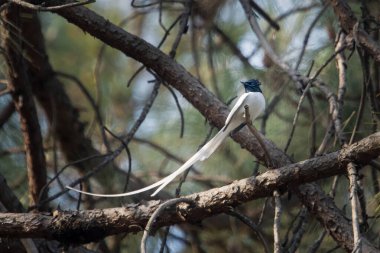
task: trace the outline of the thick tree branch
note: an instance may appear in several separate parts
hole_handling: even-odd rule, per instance
[[[307,207],[310,212],[323,224],[326,229],[330,231],[334,228],[335,232],[330,234],[338,244],[348,252],[353,252],[354,246],[354,239],[352,231],[352,227],[351,222],[349,222],[342,212],[331,212],[328,207],[333,204],[334,200],[330,197],[321,198],[321,196],[326,196],[323,191],[319,188],[313,187],[309,187],[313,184],[304,184],[299,187],[300,191],[297,196],[303,200],[308,200]],[[364,238],[362,238],[362,248],[363,252],[380,252],[380,251],[373,246]]]
[[[371,37],[365,30],[361,28],[355,15],[346,1],[340,0],[330,0],[333,7],[334,11],[338,18],[341,26],[344,31],[352,36],[360,46],[364,48],[373,58],[376,61],[380,63],[380,45],[375,41]]]
[[[273,191],[283,188],[287,189],[288,184],[295,187],[306,182],[310,182],[333,175],[345,173],[347,164],[353,162],[364,165],[380,155],[380,133],[376,133],[356,143],[336,152],[283,167],[279,169],[268,171],[256,177],[251,177],[237,181],[229,185],[186,196],[195,205],[181,204],[161,214],[155,222],[155,228],[186,222],[191,223],[196,223],[206,218],[224,212],[228,212],[229,208],[256,199],[272,195]],[[142,231],[150,217],[163,201],[150,201],[137,204],[131,204],[121,208],[112,208],[100,210],[53,212],[53,214],[0,214],[0,236],[15,237],[41,237],[63,241],[80,243],[99,240],[106,236],[119,233],[126,233]],[[353,239],[350,224],[340,213],[332,212],[332,215],[328,210],[332,199],[326,196],[322,199],[314,192],[319,190],[306,183],[304,192],[309,194],[316,199],[307,206],[316,214],[322,212],[330,217],[330,221],[337,220],[334,224],[340,238],[344,238],[342,246],[347,249],[353,249]],[[363,247],[372,248],[368,242],[363,241]]]
[[[0,173],[0,210],[2,206],[7,212],[20,213],[25,212],[25,208],[23,207],[21,203],[7,184],[5,178]],[[20,244],[15,240],[11,241],[6,239],[7,240],[0,240],[0,252],[26,252],[30,253],[31,251],[28,244],[32,243],[31,239],[22,239],[20,240],[24,246],[20,248]],[[37,246],[39,253],[43,253],[59,252],[61,247],[60,243],[56,241],[37,239],[33,239],[33,243]],[[84,247],[79,246],[79,247],[70,248],[67,252],[72,253],[84,252],[88,253],[93,251],[88,250]]]
[[[2,37],[3,39],[3,47],[6,53],[6,59],[8,71],[8,89],[10,90],[15,107],[20,116],[20,123],[23,136],[24,144],[26,155],[26,163],[28,172],[29,194],[29,201],[31,205],[37,204],[40,193],[46,183],[46,166],[41,133],[36,110],[30,85],[30,81],[26,72],[26,65],[22,55],[22,51],[25,45],[20,34],[14,31],[16,26],[16,28],[20,27],[23,21],[20,7],[13,5],[9,5],[3,13],[2,18],[6,21],[6,25],[3,25]]]

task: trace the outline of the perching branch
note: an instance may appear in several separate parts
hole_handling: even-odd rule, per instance
[[[347,164],[353,162],[363,165],[380,155],[380,133],[376,133],[339,151],[280,168],[276,170],[271,170],[257,176],[240,180],[229,185],[185,196],[185,198],[193,201],[195,205],[180,204],[176,210],[166,210],[155,222],[156,228],[185,222],[190,223],[196,223],[206,218],[223,212],[227,212],[231,206],[234,207],[255,199],[271,196],[276,189],[286,188],[290,185],[297,187],[298,185],[335,175],[345,173]],[[56,211],[51,214],[36,213],[22,214],[0,214],[0,236],[15,237],[38,237],[81,243],[98,240],[109,235],[121,233],[128,233],[142,231],[150,217],[163,202],[159,201],[150,201],[137,204],[131,204],[121,208],[112,208],[99,210],[77,211]],[[336,240],[345,248],[353,248],[353,238],[349,221],[343,218],[339,219],[339,213],[329,218],[338,220],[334,227],[339,232],[339,236],[345,239],[344,241]],[[330,208],[328,202],[333,200],[327,196],[321,200],[317,199],[308,206],[314,214],[314,207],[323,210]],[[316,188],[310,187],[312,184],[304,184],[305,192],[312,195],[310,197],[316,198]],[[363,239],[363,249],[372,247],[367,241]],[[314,204],[320,202],[318,206]]]
[[[247,105],[244,106],[245,112],[245,114],[246,124],[251,132],[255,137],[259,143],[265,155],[266,165],[269,168],[273,168],[273,163],[270,156],[268,151],[263,140],[263,139],[256,129],[252,123],[251,116],[250,118],[249,106]]]

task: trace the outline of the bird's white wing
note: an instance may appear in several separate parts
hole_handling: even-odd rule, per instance
[[[233,115],[234,117],[237,112],[240,112],[241,109],[244,105],[244,103],[247,98],[249,94],[250,93],[245,93],[240,96],[235,104],[231,110],[229,114],[226,119],[224,127],[221,129],[227,130],[224,128],[226,128],[230,125]],[[229,130],[232,131],[233,129]],[[241,121],[240,123],[242,123]]]

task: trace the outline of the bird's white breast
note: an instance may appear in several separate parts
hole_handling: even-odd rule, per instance
[[[241,95],[238,100],[232,109],[226,120],[225,125],[227,127],[226,132],[231,131],[246,121],[245,116],[245,105],[248,105],[251,118],[253,120],[263,112],[265,108],[265,100],[263,94],[259,92],[251,92]]]
[[[264,111],[265,107],[265,99],[262,93],[260,92],[250,92],[247,97],[245,101],[245,105],[246,103],[249,107],[249,112],[252,120],[254,120],[256,118]]]

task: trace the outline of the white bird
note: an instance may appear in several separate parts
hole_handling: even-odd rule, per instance
[[[252,79],[241,83],[243,83],[246,92],[240,96],[227,117],[224,125],[220,131],[196,153],[179,168],[169,175],[153,184],[137,190],[129,192],[117,194],[100,194],[87,192],[76,189],[66,185],[68,189],[88,195],[102,197],[121,197],[133,195],[153,189],[158,187],[154,193],[150,196],[154,196],[159,192],[180,174],[188,169],[197,162],[205,160],[217,149],[225,138],[233,131],[237,131],[246,125],[245,112],[245,105],[248,105],[249,110],[252,122],[265,110],[265,99],[260,88],[261,83],[257,79]]]

